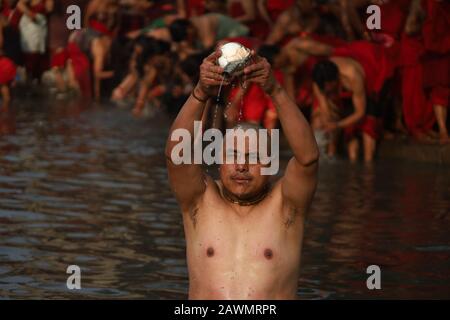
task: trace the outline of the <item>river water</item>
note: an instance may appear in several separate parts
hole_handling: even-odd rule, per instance
[[[187,297],[188,284],[182,223],[179,210],[169,188],[163,151],[170,122],[169,117],[158,113],[153,119],[134,119],[129,111],[106,105],[89,106],[85,103],[36,101],[15,102],[11,112],[0,112],[0,298],[42,298],[183,299]],[[298,292],[301,299],[450,298],[450,169],[438,166],[380,160],[374,166],[352,165],[343,160],[321,163],[318,190],[306,224],[302,266]],[[381,268],[381,290],[368,290],[366,286],[366,267],[373,264]],[[79,265],[82,273],[81,290],[68,290],[66,268],[70,265]]]

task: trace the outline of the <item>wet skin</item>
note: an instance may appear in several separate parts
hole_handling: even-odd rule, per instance
[[[189,212],[184,212],[183,216],[187,243],[187,256],[190,280],[189,299],[295,299],[297,288],[304,223],[303,212],[283,203],[280,184],[276,183],[264,200],[253,206],[245,207],[245,212],[241,212],[237,206],[222,196],[222,183],[206,177],[207,186],[206,191],[195,207]]]

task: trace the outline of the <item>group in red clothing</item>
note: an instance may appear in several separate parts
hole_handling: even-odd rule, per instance
[[[98,99],[109,94],[116,103],[132,105],[135,116],[143,115],[146,109],[164,108],[176,112],[198,79],[196,70],[204,57],[220,43],[231,41],[239,42],[266,58],[273,66],[277,80],[285,87],[290,95],[309,116],[317,135],[327,136],[327,155],[334,156],[342,135],[350,160],[357,160],[361,142],[365,161],[373,161],[378,141],[389,133],[407,133],[419,142],[450,144],[447,126],[447,111],[449,102],[450,52],[450,2],[437,0],[339,1],[289,0],[171,0],[157,1],[139,0],[125,1],[103,0],[82,1],[84,28],[67,35],[66,43],[48,52],[46,48],[47,24],[55,15],[54,2],[49,0],[1,1],[0,14],[0,80],[3,105],[11,101],[9,89],[15,80],[17,67],[25,67],[29,78],[40,78],[44,69],[52,69],[58,91],[74,90],[84,97]],[[231,127],[238,121],[253,122],[269,128],[277,128],[276,112],[270,98],[256,85],[247,86],[241,81],[236,81],[224,103],[221,114],[224,126]],[[365,27],[366,7],[372,4],[380,5],[381,13],[381,30],[370,30]],[[15,29],[21,36],[22,62],[17,56],[11,37]]]

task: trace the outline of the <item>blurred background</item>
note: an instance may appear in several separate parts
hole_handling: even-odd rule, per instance
[[[275,75],[313,126],[322,154],[317,193],[307,222],[298,292],[302,299],[391,298],[450,298],[450,183],[450,150],[447,112],[449,97],[450,1],[426,0],[319,0],[158,0],[79,0],[0,0],[0,298],[112,298],[185,299],[188,287],[184,236],[180,212],[169,188],[163,153],[171,122],[195,86],[201,61],[223,42],[237,41],[270,61]],[[269,129],[280,128],[276,111],[269,97],[256,85],[245,86],[238,78],[228,94],[207,106],[203,119],[205,126],[226,129],[241,121],[257,123]],[[69,291],[66,287],[66,267],[76,263],[82,270],[82,290]],[[371,291],[366,288],[366,268],[373,263],[382,269],[382,290]],[[66,7],[75,4],[81,9],[81,30],[68,30]],[[354,106],[355,86],[361,87],[365,102],[362,114]],[[282,165],[292,156],[286,142],[282,139]],[[353,116],[354,121],[338,130],[332,126]],[[369,18],[379,19],[381,28],[370,30]],[[366,12],[370,5],[377,5],[380,15]],[[358,70],[350,82],[347,70]],[[326,97],[326,107],[319,101]],[[206,168],[214,176],[214,168]]]

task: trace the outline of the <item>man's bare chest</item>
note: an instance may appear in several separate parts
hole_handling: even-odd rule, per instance
[[[253,212],[248,216],[242,217],[231,212],[223,211],[219,208],[208,207],[208,212],[198,208],[195,217],[195,226],[187,227],[186,237],[188,244],[188,253],[194,258],[209,261],[225,260],[238,262],[251,261],[264,263],[274,261],[281,261],[285,259],[288,251],[299,251],[303,229],[303,222],[296,211],[291,214],[270,208],[266,208]],[[215,209],[218,211],[210,211]]]

